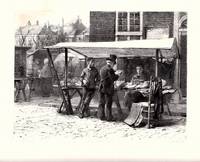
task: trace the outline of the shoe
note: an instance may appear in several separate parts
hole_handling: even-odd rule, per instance
[[[123,121],[124,119],[123,115],[119,115],[118,118],[119,121]]]
[[[107,121],[113,122],[111,121],[116,121],[116,119],[112,117],[113,118],[108,118]]]
[[[104,116],[103,117],[99,117],[100,120],[105,121],[106,119]]]
[[[90,112],[88,111],[87,110],[84,114],[85,117],[89,117],[90,116]]]
[[[78,117],[82,119],[84,117],[82,113],[80,113],[79,112]]]

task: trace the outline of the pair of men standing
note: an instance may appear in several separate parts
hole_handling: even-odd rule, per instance
[[[81,75],[81,80],[83,88],[83,93],[82,102],[79,113],[79,117],[82,118],[84,117],[84,113],[86,113],[86,116],[89,116],[89,104],[95,93],[95,90],[98,86],[99,94],[99,103],[98,112],[97,116],[102,120],[112,121],[113,120],[112,111],[112,104],[114,92],[114,83],[118,78],[120,74],[121,73],[114,72],[113,67],[116,63],[116,57],[115,55],[111,55],[110,57],[106,59],[106,65],[104,66],[100,69],[100,78],[99,75],[98,71],[94,66],[94,60],[90,58],[87,60],[88,64],[88,65],[83,71]]]

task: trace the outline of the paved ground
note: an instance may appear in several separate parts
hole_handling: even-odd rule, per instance
[[[16,117],[14,127],[14,135],[17,140],[21,139],[25,140],[42,139],[47,140],[55,137],[69,139],[86,139],[90,138],[107,139],[112,139],[114,138],[119,139],[142,140],[147,140],[152,139],[170,141],[177,142],[181,142],[185,141],[186,137],[186,117],[175,116],[168,118],[172,121],[170,125],[164,125],[161,127],[151,129],[141,128],[132,128],[120,121],[116,122],[110,122],[102,121],[94,117],[80,119],[75,115],[63,115],[56,112],[57,108],[55,107],[55,103],[60,103],[61,99],[53,97],[55,98],[49,97],[51,98],[35,98],[30,102],[19,102],[15,104]],[[72,103],[77,103],[77,101],[72,101]],[[49,103],[46,106],[45,103]]]

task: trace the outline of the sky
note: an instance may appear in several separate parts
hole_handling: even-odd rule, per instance
[[[65,22],[66,23],[70,23],[76,20],[78,16],[81,18],[83,23],[89,28],[89,15],[90,11],[144,11],[142,10],[151,11],[163,11],[163,10],[167,11],[171,10],[171,11],[176,10],[178,5],[173,5],[176,3],[170,3],[170,0],[167,1],[168,5],[163,5],[163,1],[155,0],[153,6],[151,1],[145,0],[136,1],[132,0],[15,0],[11,3],[13,8],[16,27],[22,26],[27,24],[29,19],[33,25],[38,20],[41,25],[48,22],[56,25],[61,24],[63,17]]]
[[[130,0],[118,0],[118,4],[113,0],[103,0],[99,1],[95,0],[18,0],[20,1],[15,0],[13,4],[15,23],[16,27],[23,26],[27,24],[28,20],[30,20],[32,24],[35,24],[38,19],[40,24],[44,24],[48,22],[51,24],[53,24],[57,25],[62,23],[62,18],[64,18],[65,24],[70,23],[76,20],[78,16],[79,16],[85,26],[89,27],[89,17],[90,11],[108,11],[123,10],[127,10],[127,6],[129,9],[131,5],[123,5],[125,1],[129,1],[130,4]],[[132,8],[130,9],[134,9],[134,7]],[[125,7],[126,9],[123,8]]]
[[[35,24],[38,19],[40,24],[44,24],[48,22],[51,24],[53,24],[57,25],[62,23],[62,19],[63,17],[65,23],[70,23],[76,20],[78,16],[80,17],[83,23],[87,26],[89,26],[89,6],[84,6],[84,7],[79,4],[81,4],[79,0],[68,1],[66,0],[56,0],[58,1],[50,0],[40,0],[28,1],[21,0],[23,1],[18,1],[21,3],[16,3],[14,15],[15,17],[16,26],[22,26],[27,24],[28,20],[30,20],[32,24]]]

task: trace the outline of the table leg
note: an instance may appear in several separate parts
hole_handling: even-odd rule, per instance
[[[172,116],[172,114],[169,108],[169,104],[167,102],[166,104],[168,112],[169,115]]]
[[[19,94],[20,90],[18,89],[16,89],[15,98],[15,102],[18,102]]]
[[[29,91],[27,100],[30,101],[31,97],[31,94],[33,90],[33,79],[28,79],[27,83],[29,87]]]
[[[59,113],[61,113],[62,110],[61,110],[63,106],[64,102],[63,100],[62,102],[59,109],[56,111]]]

